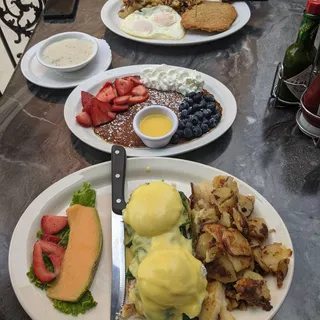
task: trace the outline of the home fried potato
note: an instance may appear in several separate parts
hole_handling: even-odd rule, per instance
[[[245,216],[241,213],[235,208],[233,208],[232,213],[233,220],[236,227],[244,236],[248,236],[249,230],[248,222]]]
[[[229,254],[228,253],[228,258],[232,264],[234,269],[237,273],[241,271],[241,270],[248,269],[250,266],[253,259],[250,255],[250,257],[244,256],[237,256],[235,257]]]
[[[254,196],[245,196],[241,194],[238,194],[238,198],[237,207],[238,211],[245,215],[247,217],[249,217],[252,213],[254,209],[254,204],[255,200]]]
[[[227,257],[227,256],[222,255],[218,257],[217,257],[213,262],[206,264],[207,274],[207,278],[210,280],[217,280],[223,283],[229,283],[234,282],[238,279],[237,278],[235,271],[232,264],[228,258]]]
[[[249,230],[249,232],[250,239],[253,239],[261,243],[267,240],[269,232],[268,229],[265,219],[257,217],[253,218],[249,218],[247,221]]]
[[[222,236],[222,241],[225,248],[230,255],[235,256],[251,256],[252,251],[248,241],[241,233],[241,232],[237,230],[232,228],[228,228],[228,229],[223,231]]]

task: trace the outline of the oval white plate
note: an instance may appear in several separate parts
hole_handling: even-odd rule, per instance
[[[45,40],[33,46],[23,55],[21,63],[21,70],[24,76],[31,82],[42,87],[56,89],[72,88],[92,77],[108,69],[112,60],[112,54],[108,43],[102,39],[96,39],[99,46],[98,52],[94,59],[89,64],[77,71],[67,73],[65,72],[57,72],[40,64],[36,57],[36,53]]]
[[[41,217],[46,214],[65,214],[65,210],[69,205],[73,192],[81,186],[83,182],[88,181],[97,192],[97,206],[102,225],[104,242],[101,258],[94,280],[90,289],[95,299],[98,303],[97,307],[79,318],[89,320],[110,319],[111,265],[111,226],[110,222],[111,176],[111,163],[107,162],[86,168],[70,175],[55,183],[38,196],[30,205],[21,217],[13,233],[9,250],[9,270],[12,286],[19,301],[24,309],[33,320],[59,320],[74,319],[74,317],[63,314],[53,308],[51,301],[46,297],[45,293],[30,283],[26,275],[31,264],[33,245],[36,240],[36,233],[39,228]],[[175,183],[178,189],[190,196],[190,181],[197,183],[226,173],[211,167],[196,163],[177,159],[163,158],[134,158],[128,160],[126,178],[127,200],[129,194],[138,186],[149,181],[163,179],[170,183]],[[255,210],[254,215],[265,218],[270,229],[274,228],[277,232],[270,234],[268,242],[280,242],[289,248],[293,248],[290,236],[280,216],[265,198],[252,188],[243,182],[237,179],[240,191],[245,194],[253,194],[256,198]],[[232,312],[237,320],[268,320],[272,318],[281,306],[288,292],[292,280],[294,269],[294,255],[292,255],[287,276],[281,289],[276,288],[276,277],[267,277],[268,285],[271,293],[273,309],[269,312],[258,309],[249,308],[247,312],[241,311]],[[146,172],[146,167],[150,167],[150,172]]]
[[[146,39],[135,37],[125,33],[120,29],[120,25],[122,20],[118,15],[118,12],[122,6],[122,0],[110,0],[106,2],[101,11],[101,18],[106,27],[112,31],[120,36],[136,41],[146,43],[158,45],[173,46],[186,45],[197,44],[209,42],[223,38],[228,36],[234,33],[242,28],[246,25],[250,18],[251,12],[248,6],[245,2],[236,2],[232,3],[236,10],[238,14],[237,18],[232,25],[229,30],[219,33],[215,33],[215,34],[202,31],[190,31],[188,30],[183,38],[179,40],[168,40],[150,39]]]
[[[111,153],[112,144],[105,141],[96,135],[92,128],[85,128],[78,124],[75,118],[82,110],[81,99],[81,91],[83,90],[95,95],[107,80],[113,81],[115,78],[130,75],[140,75],[141,70],[145,68],[158,66],[156,65],[136,65],[109,70],[92,78],[81,84],[71,92],[65,104],[64,111],[64,118],[69,128],[75,136],[90,146],[105,152]],[[219,124],[215,129],[199,138],[183,144],[177,145],[171,145],[160,149],[138,148],[126,148],[127,156],[171,156],[193,150],[201,147],[217,139],[229,129],[235,119],[237,111],[237,107],[235,99],[229,89],[217,80],[205,74],[201,73],[205,83],[204,88],[214,95],[223,108],[223,113],[222,118]]]

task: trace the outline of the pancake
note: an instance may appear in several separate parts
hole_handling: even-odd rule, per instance
[[[181,22],[182,26],[186,29],[197,30],[202,30],[210,32],[222,32],[228,30],[237,17],[237,13],[234,7],[228,3],[214,2],[202,2],[202,3],[194,7],[190,10],[183,13]]]

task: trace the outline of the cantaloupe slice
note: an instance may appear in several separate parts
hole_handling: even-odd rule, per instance
[[[100,255],[102,246],[102,235],[101,226],[98,214],[95,208],[78,205],[74,205],[67,209],[68,223],[70,228],[69,241],[62,264],[60,273],[57,278],[52,287],[48,288],[47,293],[47,297],[54,299],[73,302],[78,301],[89,287],[93,278]]]

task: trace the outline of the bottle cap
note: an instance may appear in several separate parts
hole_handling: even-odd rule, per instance
[[[306,8],[306,11],[311,14],[316,15],[320,15],[320,0],[308,0]]]

